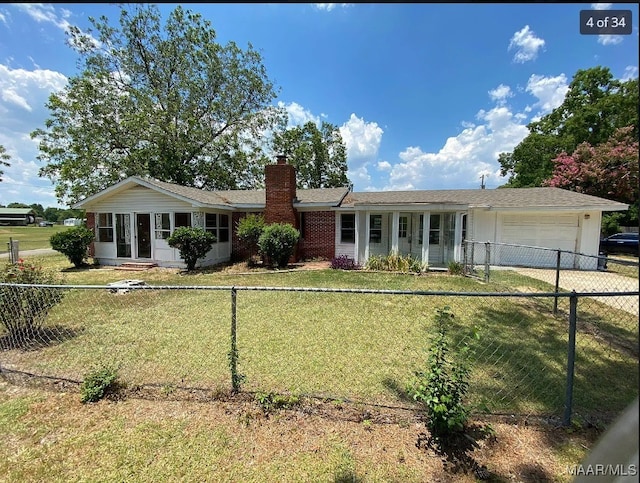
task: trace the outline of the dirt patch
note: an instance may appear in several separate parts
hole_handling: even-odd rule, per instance
[[[178,420],[184,423],[184,439],[199,431],[216,432],[223,428],[233,434],[239,460],[242,465],[264,465],[285,455],[297,462],[301,457],[322,460],[329,457],[331,450],[328,445],[337,442],[351,457],[355,465],[343,475],[336,475],[333,481],[388,481],[391,473],[393,481],[472,482],[479,480],[507,482],[571,481],[570,467],[577,465],[602,431],[594,426],[562,428],[550,421],[504,416],[485,416],[472,418],[466,432],[443,443],[430,443],[422,412],[402,408],[379,407],[332,400],[304,399],[290,407],[266,411],[258,402],[255,394],[243,393],[234,395],[187,388],[174,388],[170,391],[160,387],[134,388],[94,404],[80,405],[78,388],[69,383],[50,386],[16,385],[0,380],[0,403],[12,398],[24,397],[38,401],[22,419],[20,424],[40,424],[39,418],[46,420],[49,428],[53,420],[59,429],[44,435],[42,440],[59,442],[90,429],[96,431],[115,420],[126,421],[127,429]],[[378,480],[370,472],[387,471],[387,478]],[[24,443],[11,434],[12,446],[18,448]],[[406,478],[399,475],[421,475]],[[69,458],[78,460],[72,453]]]

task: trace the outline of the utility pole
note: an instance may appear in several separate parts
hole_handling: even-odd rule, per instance
[[[481,176],[481,189],[485,189],[485,184],[484,182],[485,176],[483,173]]]

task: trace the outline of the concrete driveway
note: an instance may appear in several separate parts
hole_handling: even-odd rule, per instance
[[[639,288],[639,280],[609,272],[576,270],[561,270],[559,284],[560,288],[567,291],[586,292],[637,292]],[[594,297],[592,298],[618,309],[624,310],[632,314],[639,315],[639,296],[613,297]],[[517,268],[513,269],[519,274],[543,281],[555,286],[556,271],[552,269]]]

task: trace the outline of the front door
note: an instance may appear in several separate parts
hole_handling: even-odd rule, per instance
[[[412,242],[411,213],[400,213],[399,217],[398,232],[398,248],[399,254],[403,255],[410,255],[412,251]]]
[[[150,214],[146,213],[141,214],[136,214],[137,244],[137,258],[151,258],[151,233]]]

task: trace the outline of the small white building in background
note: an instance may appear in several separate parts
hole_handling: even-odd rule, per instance
[[[68,218],[64,220],[63,225],[66,226],[81,226],[84,220],[83,219],[75,218]]]

